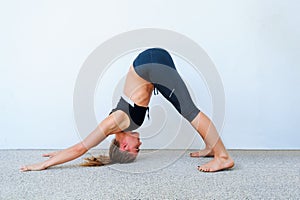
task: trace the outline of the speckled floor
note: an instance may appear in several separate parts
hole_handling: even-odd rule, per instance
[[[196,170],[197,166],[207,162],[211,158],[192,158],[188,156],[190,151],[170,150],[142,150],[136,162],[129,164],[118,164],[109,166],[85,168],[76,165],[83,161],[82,157],[73,161],[38,172],[19,172],[19,167],[24,164],[42,161],[41,154],[49,152],[49,150],[0,150],[0,199],[83,199],[300,199],[300,151],[243,151],[231,150],[230,152],[236,163],[235,169],[213,173],[204,173]],[[103,150],[97,152],[107,152]],[[93,156],[96,151],[92,151]]]

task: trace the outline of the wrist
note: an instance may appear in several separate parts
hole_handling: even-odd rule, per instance
[[[46,169],[51,166],[49,162],[49,160],[45,161],[42,163],[43,170],[44,169]]]

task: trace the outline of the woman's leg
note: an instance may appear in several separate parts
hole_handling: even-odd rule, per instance
[[[206,149],[201,153],[207,153],[214,156],[213,160],[197,168],[201,171],[208,172],[212,172],[221,170],[231,168],[235,165],[233,160],[229,155],[214,125],[210,119],[203,113],[199,112],[195,119],[191,122],[192,126],[196,129],[204,141],[206,145]]]
[[[233,167],[234,164],[233,161],[228,154],[221,140],[215,127],[209,118],[198,109],[195,105],[192,99],[184,82],[181,78],[177,71],[173,70],[169,70],[168,77],[159,83],[163,84],[155,84],[155,86],[159,91],[176,109],[184,118],[188,120],[201,136],[206,144],[206,148],[198,153],[202,156],[214,156],[214,159],[208,163],[198,168],[203,171],[216,171],[224,169]]]
[[[206,148],[198,153],[201,155],[214,156],[214,159],[208,163],[198,168],[203,171],[216,171],[224,169],[233,167],[234,163],[230,157],[223,144],[222,140],[221,140],[215,127],[209,118],[196,107],[183,80],[181,78],[177,71],[173,69],[169,70],[168,68],[168,76],[164,76],[166,78],[159,82],[161,84],[155,84],[155,86],[160,92],[176,109],[184,118],[188,120],[201,136],[206,144]]]
[[[179,74],[169,53],[161,49],[150,49],[140,54],[134,63],[136,72],[144,79],[154,84],[155,88],[168,100],[183,117],[188,120],[199,133],[207,145],[206,150],[209,150],[208,155],[214,155],[214,159],[210,162],[200,167],[199,170],[204,171],[216,171],[234,166],[233,161],[228,154],[218,134],[216,129],[210,119],[203,114],[195,105],[184,82]]]

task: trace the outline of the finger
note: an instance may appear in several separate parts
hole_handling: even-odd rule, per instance
[[[20,169],[20,171],[24,172],[29,170],[28,169],[26,166],[22,166]]]
[[[50,152],[52,153],[48,153],[41,155],[44,157],[53,157],[55,154],[55,152]]]
[[[54,156],[50,154],[45,154],[41,156],[45,157],[49,157],[50,158]]]

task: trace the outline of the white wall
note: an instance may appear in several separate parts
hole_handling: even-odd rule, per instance
[[[143,1],[139,0],[115,1],[29,1],[14,0],[0,2],[0,135],[0,149],[39,148],[64,148],[78,142],[80,138],[76,131],[73,115],[73,89],[80,67],[90,53],[103,42],[115,35],[127,31],[147,27],[169,29],[187,36],[204,48],[215,64],[223,81],[226,97],[226,116],[225,125],[221,134],[227,148],[300,149],[299,123],[300,115],[300,78],[300,17],[298,13],[300,5],[296,0],[277,1],[273,0],[229,1],[202,1],[196,0],[186,1],[162,0]],[[187,78],[189,87],[194,91],[196,101],[200,108],[207,113],[211,113],[210,97],[203,81]],[[167,148],[185,148],[188,143],[193,142],[190,148],[203,147],[200,137],[193,138],[196,133],[186,123],[178,141]],[[142,148],[162,148],[172,140],[172,123],[151,140],[146,139]],[[100,102],[111,102],[109,89],[103,91],[104,83],[97,89],[95,110],[99,120],[103,119],[110,109]],[[126,73],[128,63],[136,55],[127,55],[112,65],[111,69],[122,64]],[[185,62],[176,55],[174,58],[183,77],[189,76],[190,71],[181,70]],[[162,112],[158,106],[151,108],[151,117],[157,119]],[[160,99],[156,98],[151,103],[165,103]],[[108,140],[99,147],[104,148],[108,147]],[[99,96],[101,91],[106,92],[103,99]],[[181,119],[174,114],[174,123]],[[147,134],[145,130],[140,130],[143,138],[143,131]]]

